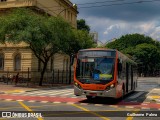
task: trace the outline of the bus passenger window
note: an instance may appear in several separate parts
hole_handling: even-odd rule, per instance
[[[119,58],[118,61],[118,77],[120,78],[122,70],[122,64]]]

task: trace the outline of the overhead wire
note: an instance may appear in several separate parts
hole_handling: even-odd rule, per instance
[[[150,2],[160,2],[160,0],[142,0],[131,2],[125,2],[128,0],[111,0],[107,1],[92,2],[77,4],[77,6],[81,6],[77,8],[79,9],[85,9],[89,8],[102,7],[107,7],[114,6],[125,5],[129,4],[127,5],[132,4],[140,4]],[[61,7],[59,6],[52,6],[48,7],[42,7],[44,8],[48,8]],[[55,9],[54,11],[58,11],[62,9],[57,8],[59,9]],[[103,3],[111,3],[109,4],[101,4]],[[86,6],[86,5],[90,5],[91,6]],[[96,5],[91,5],[94,4]],[[120,2],[122,3],[119,3]],[[100,5],[97,5],[98,4]]]
[[[128,2],[118,3],[108,4],[98,5],[88,6],[83,6],[85,7],[81,6],[83,7],[78,7],[78,9],[87,8],[99,7],[110,6],[122,5],[131,4],[138,4],[150,2],[160,2],[160,0],[138,0],[140,1],[132,2]],[[115,1],[119,2],[117,0]],[[105,2],[107,1],[102,1]],[[87,3],[90,4],[92,3]],[[79,5],[78,3],[77,5]],[[84,3],[83,5],[85,5]],[[96,1],[96,3],[97,3],[97,2]],[[101,1],[101,3],[102,3],[102,2]],[[81,5],[82,5],[82,4],[81,3]]]
[[[114,2],[127,1],[125,0],[109,0],[111,1],[106,0],[108,1],[95,2],[84,3],[78,4],[76,5],[85,5],[92,4],[96,4],[99,3],[97,4],[102,3],[107,3]]]

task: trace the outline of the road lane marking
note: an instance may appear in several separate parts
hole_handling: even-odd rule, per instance
[[[23,100],[15,100],[18,101],[25,101]]]
[[[75,104],[75,102],[68,102],[65,104]]]
[[[131,106],[125,106],[125,108],[128,108],[133,109],[135,107]]]
[[[57,101],[56,103],[56,101],[52,103],[57,104],[59,104],[62,103]]]
[[[13,107],[10,107],[0,108],[0,110],[5,110],[10,109],[21,108],[23,107],[17,107],[19,106],[15,107],[17,106]]]
[[[84,111],[90,112],[89,113],[99,117],[105,120],[110,120],[110,119],[103,116],[99,114],[89,110],[85,108],[75,104],[73,104],[71,105]]]
[[[31,112],[33,112],[32,109],[31,109],[26,105],[22,102],[21,101],[17,102],[28,111]],[[43,120],[43,118],[39,118],[41,117],[37,118],[39,120]]]
[[[104,106],[101,104],[95,104],[95,106]]]
[[[49,101],[39,101],[42,103],[47,103]]]
[[[14,99],[4,99],[7,101],[12,101]]]
[[[147,98],[158,99],[160,98],[160,96],[158,95],[156,96],[147,96]]]
[[[31,101],[26,101],[29,102],[37,102],[34,100],[29,100]]]
[[[50,95],[51,96],[60,94],[59,95],[66,93],[69,94],[73,94],[73,89],[66,89],[64,90],[41,90],[29,92],[17,93],[12,93],[15,95],[20,95],[27,96],[25,95],[33,96],[37,95],[40,96],[38,95],[45,96]]]
[[[144,109],[150,110],[150,108],[145,107],[141,107],[142,111]]]
[[[120,106],[113,105],[109,105],[109,106],[114,108],[118,108]]]
[[[23,90],[12,90],[4,92],[7,94],[12,93],[21,93],[26,91]]]

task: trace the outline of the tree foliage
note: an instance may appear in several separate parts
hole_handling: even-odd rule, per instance
[[[117,39],[113,42],[108,43],[106,46],[107,47],[109,47],[115,49],[115,48],[119,50],[123,50],[130,47],[134,47],[139,44],[146,43],[151,44],[155,44],[155,43],[151,37],[146,36],[139,34],[135,33],[137,34],[128,34],[119,38],[120,39]]]
[[[139,66],[139,70],[142,74],[143,72],[146,77],[147,73],[149,75],[153,75],[156,71],[156,70],[160,68],[159,63],[160,65],[160,52],[156,46],[152,44],[142,43],[144,44],[141,44],[137,45],[134,52],[134,57],[135,55],[136,60],[138,63]]]
[[[128,34],[124,36],[123,36],[116,40],[107,44],[106,47],[114,49],[116,49],[127,55],[132,59],[136,61],[138,63],[138,67],[139,73],[143,73],[145,76],[148,75],[155,75],[153,74],[157,71],[156,70],[160,69],[160,42],[154,40],[150,37],[139,34]]]
[[[70,38],[69,43],[68,41],[65,48],[64,46],[61,50],[65,53],[69,55],[71,54],[75,54],[81,49],[83,49],[95,47],[94,43],[91,36],[89,35],[87,31],[81,30],[72,29],[73,35],[71,39]]]
[[[77,20],[77,29],[80,30],[84,30],[88,32],[89,33],[90,32],[90,28],[86,23],[84,19],[79,19],[81,20]]]
[[[23,8],[19,8],[21,9],[16,9],[14,10],[9,14],[0,18],[0,42],[3,43],[7,41],[9,42],[16,43],[22,42],[22,41],[28,44],[28,46],[33,52],[38,59],[43,63],[43,67],[40,80],[39,85],[42,85],[43,77],[47,67],[47,63],[48,63],[50,59],[55,53],[62,52],[69,54],[73,52],[77,52],[79,49],[83,48],[87,48],[91,46],[90,38],[87,36],[86,32],[81,31],[77,31],[72,28],[71,25],[59,17],[53,17],[46,15],[40,15],[36,13],[31,10]]]

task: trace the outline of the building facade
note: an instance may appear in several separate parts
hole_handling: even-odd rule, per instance
[[[18,44],[14,44],[10,43],[0,44],[0,77],[5,76],[7,77],[15,75],[19,72],[21,77],[27,78],[32,78],[32,80],[37,80],[40,76],[40,72],[42,68],[42,64],[40,62],[35,56],[32,51],[28,48],[26,43],[23,42]],[[0,0],[0,16],[3,15],[7,14],[6,10],[7,11],[13,8],[21,7],[25,7],[30,8],[37,11],[44,12],[52,16],[61,16],[67,21],[75,28],[77,27],[77,14],[78,14],[76,6],[72,4],[69,0]],[[60,54],[56,53],[50,60],[48,64],[47,69],[48,72],[46,72],[45,77],[51,76],[53,70],[56,71],[68,71],[69,69],[69,57],[68,55]],[[65,75],[62,76],[66,76],[66,73]]]

